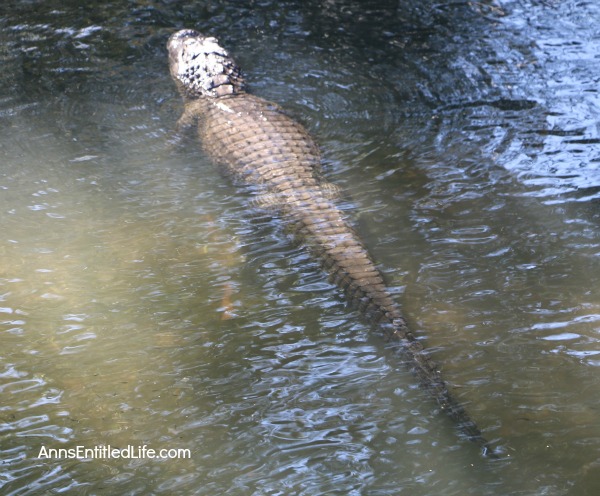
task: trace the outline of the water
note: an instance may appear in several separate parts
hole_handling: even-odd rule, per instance
[[[600,473],[597,367],[600,363],[598,271],[598,30],[599,8],[594,3],[517,1],[465,5],[454,2],[130,2],[4,2],[0,10],[0,129],[0,393],[1,494],[226,494],[230,495],[321,494],[455,494],[597,495]],[[226,181],[190,142],[178,147],[171,138],[182,105],[168,74],[164,45],[169,33],[185,25],[219,36],[245,69],[254,92],[282,104],[306,124],[325,150],[327,176],[346,191],[343,203],[378,260],[412,327],[422,336],[472,415],[507,456],[497,463],[482,459],[473,445],[460,440],[396,358],[343,301],[302,249],[292,244],[277,219],[248,211],[247,198]],[[40,459],[40,449],[102,446],[189,450],[190,458]]]

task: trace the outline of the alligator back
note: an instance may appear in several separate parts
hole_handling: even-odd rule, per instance
[[[226,166],[230,173],[252,183],[262,183],[272,190],[278,186],[294,188],[316,185],[315,171],[320,167],[320,154],[317,146],[302,126],[287,116],[279,106],[247,93],[231,95],[213,100],[198,100],[194,102],[194,114],[201,117],[198,121],[198,132],[204,150],[221,164]]]
[[[259,187],[258,203],[277,209],[287,222],[292,224],[299,239],[317,255],[335,283],[343,289],[352,304],[368,316],[371,321],[391,322],[401,319],[400,313],[387,291],[379,272],[359,237],[330,197],[329,187],[323,188],[323,182],[318,173],[320,166],[320,155],[316,144],[301,125],[286,115],[279,106],[250,94],[242,93],[214,99],[200,99],[189,103],[186,111],[197,116],[197,131],[204,151],[225,168],[229,174]]]
[[[205,38],[190,29],[173,34],[168,43],[171,71],[187,103],[179,125],[188,126],[195,123],[203,149],[230,174],[259,188],[259,202],[276,208],[284,220],[293,226],[297,235],[321,262],[335,284],[343,290],[349,302],[363,313],[371,323],[378,323],[387,340],[392,342],[401,353],[408,365],[443,410],[456,421],[464,435],[482,446],[485,454],[494,456],[482,434],[463,408],[450,393],[438,370],[410,330],[386,288],[380,273],[359,237],[331,198],[331,187],[320,178],[320,154],[317,146],[303,127],[284,113],[278,105],[247,93],[239,70],[227,52],[219,46],[214,38]]]

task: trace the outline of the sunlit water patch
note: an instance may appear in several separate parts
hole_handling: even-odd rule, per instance
[[[520,175],[525,184],[532,186],[533,194],[551,204],[559,203],[565,200],[589,201],[597,199],[598,188],[600,184],[600,142],[597,116],[600,111],[600,97],[596,76],[600,68],[597,55],[600,45],[597,33],[587,28],[593,20],[600,18],[598,6],[592,2],[576,5],[570,2],[554,2],[532,6],[518,2],[509,2],[513,10],[506,24],[513,29],[526,32],[534,47],[531,62],[536,81],[532,97],[546,109],[545,126],[520,130],[521,138],[513,144],[506,166]]]

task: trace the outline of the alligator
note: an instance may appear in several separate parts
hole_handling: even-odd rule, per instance
[[[167,43],[170,72],[184,101],[184,111],[176,126],[180,130],[192,128],[197,133],[205,153],[235,180],[254,188],[259,204],[276,212],[321,263],[330,278],[344,293],[349,303],[360,311],[373,326],[377,326],[388,343],[397,349],[422,386],[457,425],[460,435],[478,444],[485,456],[496,457],[495,452],[465,409],[450,392],[446,383],[421,343],[411,331],[386,286],[382,276],[362,241],[336,204],[336,187],[322,178],[320,149],[303,126],[287,115],[279,105],[248,93],[244,78],[236,62],[214,37],[207,37],[194,30],[185,29],[172,34]]]

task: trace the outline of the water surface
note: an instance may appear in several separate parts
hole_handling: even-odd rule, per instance
[[[380,495],[597,494],[600,471],[598,404],[599,329],[598,92],[598,8],[594,3],[517,1],[476,3],[371,1],[307,2],[74,2],[4,2],[0,10],[0,219],[0,434],[2,494],[29,495],[71,491],[75,494]],[[475,446],[458,438],[451,423],[439,412],[381,340],[346,305],[301,247],[294,245],[278,220],[248,209],[248,198],[220,175],[191,142],[177,146],[171,137],[182,106],[168,73],[164,45],[169,34],[185,25],[218,36],[243,65],[254,92],[280,103],[307,125],[324,149],[327,177],[344,188],[343,204],[381,266],[411,326],[423,337],[458,395],[490,439],[505,452],[503,461],[483,460]],[[40,449],[100,446],[190,449],[191,458],[151,459],[40,459]]]

